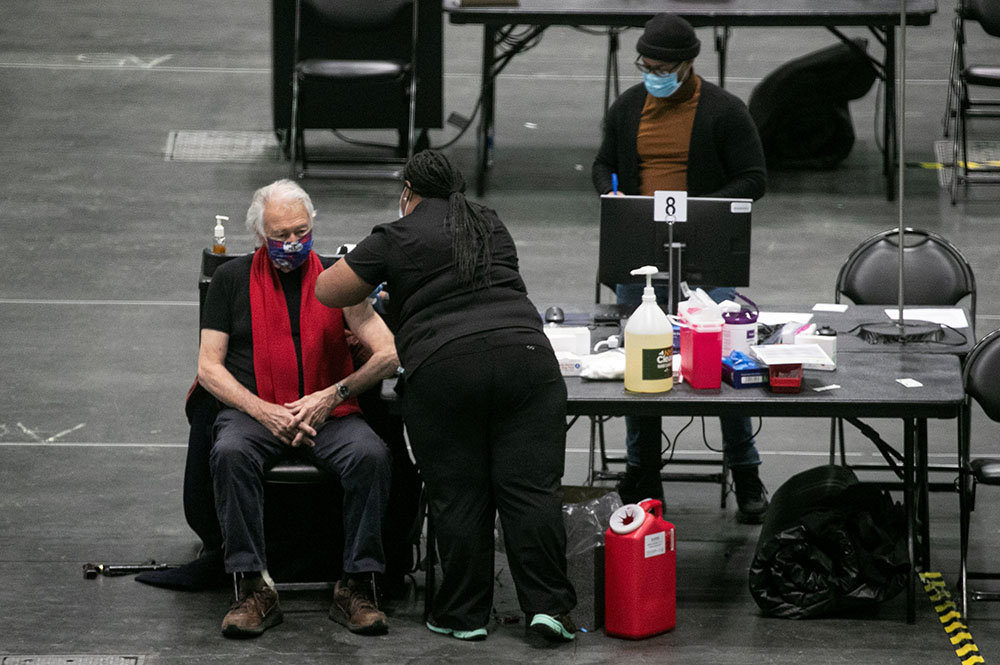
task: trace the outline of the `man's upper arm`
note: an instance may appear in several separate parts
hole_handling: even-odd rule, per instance
[[[374,289],[375,285],[366,282],[352,269],[345,259],[341,259],[321,273],[317,279],[315,289],[315,296],[323,304],[329,307],[338,307],[345,308],[364,302],[367,295]]]
[[[741,102],[736,102],[727,115],[726,124],[727,130],[724,142],[724,159],[730,174],[730,180],[716,196],[735,196],[749,198],[756,200],[764,195],[766,188],[766,160],[757,129],[749,112]]]
[[[231,332],[233,323],[233,309],[235,294],[234,284],[236,263],[231,261],[219,266],[208,285],[206,296],[200,312],[200,327],[205,328],[210,328],[220,331]]]
[[[343,308],[345,322],[355,336],[374,353],[385,352],[395,353],[395,344],[393,335],[380,316],[375,313],[369,301],[366,299],[358,305]]]
[[[612,187],[610,174],[617,171],[617,125],[618,119],[617,108],[613,106],[602,123],[602,140],[592,166],[592,182],[598,194],[608,193]]]

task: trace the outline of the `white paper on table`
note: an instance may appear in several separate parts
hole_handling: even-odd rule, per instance
[[[815,303],[812,309],[813,311],[830,312],[843,313],[847,311],[849,307],[849,304],[843,303]]]
[[[960,308],[904,308],[903,313],[904,320],[918,320],[945,325],[957,329],[968,328],[968,324],[964,311]],[[888,308],[884,310],[888,317],[893,320],[898,320],[899,308]]]
[[[805,324],[811,320],[813,315],[809,313],[777,312],[769,312],[761,311],[758,315],[758,323],[764,325],[772,326],[779,325],[793,321]]]
[[[835,369],[835,364],[819,344],[775,344],[773,345],[758,345],[750,347],[750,353],[766,365],[799,364],[808,369]]]

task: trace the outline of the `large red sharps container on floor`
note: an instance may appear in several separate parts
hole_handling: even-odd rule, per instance
[[[629,504],[621,507],[612,516],[605,537],[605,631],[607,635],[631,639],[640,639],[672,630],[676,623],[676,558],[674,525],[662,518],[662,502],[650,498],[639,504]]]

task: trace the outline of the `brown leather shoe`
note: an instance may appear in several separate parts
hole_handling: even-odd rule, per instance
[[[241,580],[239,597],[231,606],[222,623],[222,633],[225,637],[236,638],[244,638],[257,637],[267,629],[282,622],[283,616],[278,601],[278,594],[261,579]]]
[[[334,600],[329,613],[331,619],[345,626],[353,633],[365,635],[382,635],[388,633],[388,625],[386,615],[379,610],[374,599],[374,592],[370,585],[358,580],[349,579],[336,582],[334,593]]]

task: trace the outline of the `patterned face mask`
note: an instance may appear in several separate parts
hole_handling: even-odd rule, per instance
[[[312,234],[311,230],[297,241],[286,242],[269,238],[267,240],[268,252],[271,260],[280,267],[294,270],[302,265],[308,257],[313,245]]]

